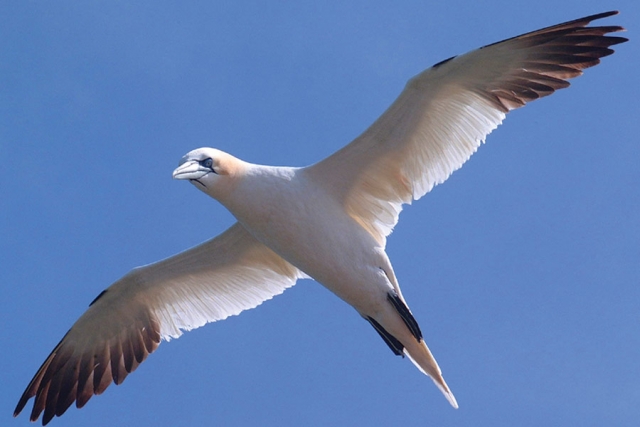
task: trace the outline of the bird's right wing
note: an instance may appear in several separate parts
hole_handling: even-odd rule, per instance
[[[383,246],[396,223],[403,205],[422,197],[436,185],[442,183],[474,153],[489,133],[501,123],[509,111],[569,86],[568,80],[582,74],[582,70],[598,64],[600,58],[614,53],[610,46],[625,42],[625,38],[607,35],[624,29],[618,26],[588,26],[591,21],[611,16],[618,12],[606,12],[557,25],[498,42],[439,63],[411,79],[396,101],[360,136],[337,152],[307,169],[317,182],[323,184],[333,192],[350,215],[367,230]]]
[[[220,235],[198,246],[159,262],[135,269],[100,294],[54,349],[38,371],[21,397],[13,416],[18,415],[31,397],[36,397],[30,419],[35,422],[44,409],[43,426],[54,417],[62,415],[75,400],[77,407],[83,407],[92,395],[102,393],[112,381],[119,385],[159,344],[161,339],[177,338],[182,332],[250,309],[281,293],[305,275],[254,238],[238,223]]]

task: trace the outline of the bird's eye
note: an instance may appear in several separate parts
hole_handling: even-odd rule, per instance
[[[213,164],[212,158],[207,158],[207,159],[200,161],[200,163],[203,167],[210,168],[212,167],[212,162]]]

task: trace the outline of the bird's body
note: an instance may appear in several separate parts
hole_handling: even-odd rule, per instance
[[[588,27],[589,22],[618,13],[609,11],[522,35],[441,62],[410,80],[403,92],[382,116],[349,145],[316,164],[302,168],[265,166],[247,163],[215,148],[199,148],[188,153],[174,172],[174,178],[189,180],[198,188],[224,205],[239,221],[222,234],[202,244],[157,263],[135,269],[99,295],[44,362],[21,397],[14,414],[19,414],[31,397],[36,397],[30,419],[35,421],[44,410],[43,424],[64,413],[73,402],[80,408],[95,394],[101,394],[112,381],[119,385],[164,339],[178,338],[183,332],[253,308],[306,277],[315,279],[351,306],[374,327],[395,355],[407,355],[420,370],[431,377],[454,408],[456,402],[422,336],[422,332],[403,297],[385,247],[403,205],[419,199],[456,170],[477,150],[488,134],[500,124],[509,111],[569,85],[567,81],[614,52],[609,47],[627,40],[606,34],[623,30],[618,26]]]
[[[241,178],[230,200],[220,200],[247,230],[250,234],[307,275],[315,279],[362,313],[366,313],[371,307],[361,296],[374,287],[392,289],[386,282],[384,287],[378,286],[380,268],[390,268],[388,260],[375,240],[347,214],[333,195],[314,182],[313,178],[305,168],[279,168],[249,165],[250,172]]]
[[[429,374],[443,391],[453,406],[458,406],[441,375],[440,369],[423,340],[406,325],[407,320],[390,300],[390,296],[396,297],[399,304],[406,306],[389,259],[382,245],[346,212],[332,187],[327,187],[322,176],[314,171],[314,166],[303,168],[277,167],[249,164],[218,150],[203,148],[190,153],[184,158],[202,160],[214,157],[223,159],[223,167],[233,171],[209,186],[203,179],[208,175],[192,180],[195,186],[222,203],[252,236],[308,276],[316,280],[358,311],[365,319],[376,322],[377,326],[403,344],[397,351],[403,355],[403,349],[420,370]],[[180,178],[180,167],[173,176]]]

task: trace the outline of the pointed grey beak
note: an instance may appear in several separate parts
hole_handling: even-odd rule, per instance
[[[198,161],[191,161],[187,161],[181,165],[173,171],[173,179],[185,179],[196,180],[211,172],[211,168],[206,168],[200,165]]]

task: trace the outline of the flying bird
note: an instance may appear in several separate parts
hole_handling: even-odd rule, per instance
[[[607,34],[625,30],[619,26],[588,26],[591,21],[618,14],[606,12],[531,32],[442,61],[409,80],[399,97],[368,129],[349,144],[326,159],[307,167],[276,167],[251,164],[214,148],[200,148],[185,154],[172,177],[187,181],[225,206],[237,220],[228,230],[207,242],[159,262],[134,269],[97,296],[43,363],[19,400],[13,416],[18,416],[30,399],[35,398],[29,420],[36,421],[44,410],[43,426],[55,416],[60,416],[74,403],[81,409],[93,395],[101,394],[112,382],[119,384],[158,347],[161,341],[179,337],[184,332],[255,307],[305,278],[313,278],[351,306],[373,327],[395,355],[406,356],[418,369],[430,377],[454,408],[458,405],[422,335],[420,328],[405,300],[385,248],[387,236],[392,232],[404,204],[417,200],[446,179],[470,157],[510,111],[570,85],[567,80],[582,75],[582,70],[598,64],[601,58],[614,53],[610,47],[628,40]]]

